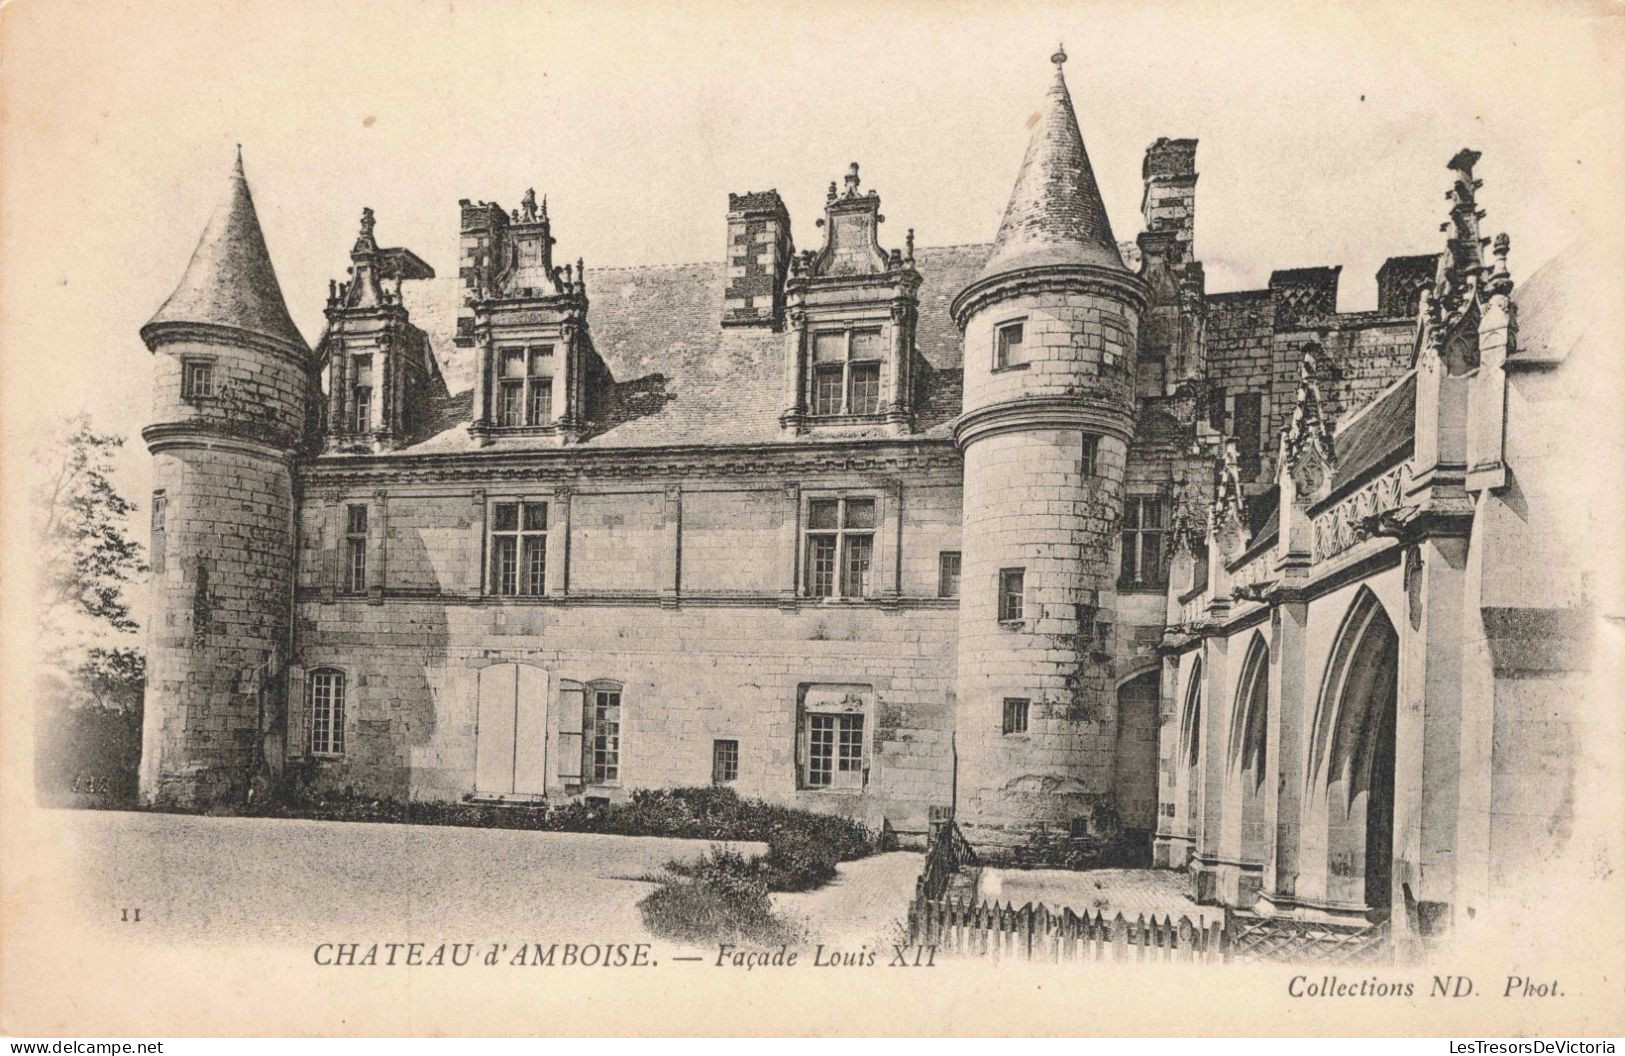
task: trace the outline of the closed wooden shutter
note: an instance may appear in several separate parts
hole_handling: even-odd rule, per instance
[[[517,683],[515,735],[514,793],[524,795],[540,795],[545,792],[547,747],[547,673],[538,667],[522,664],[517,666]]]
[[[559,693],[557,772],[560,782],[567,784],[578,784],[582,781],[583,731],[583,718],[586,696],[585,687],[578,683],[561,682]]]

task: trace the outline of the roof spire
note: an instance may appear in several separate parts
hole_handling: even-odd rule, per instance
[[[991,254],[979,276],[983,278],[1032,267],[1060,265],[1091,265],[1120,271],[1124,268],[1086,150],[1062,70],[1067,57],[1063,47],[1050,56],[1056,72],[1033,127],[1031,139]]]
[[[143,337],[152,348],[159,328],[168,325],[205,325],[252,333],[308,353],[308,345],[290,317],[267,250],[242,165],[240,144],[224,199],[210,219],[176,289],[142,330]]]

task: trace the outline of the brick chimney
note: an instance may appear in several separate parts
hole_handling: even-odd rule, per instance
[[[1142,209],[1147,231],[1170,234],[1175,245],[1172,263],[1181,263],[1192,259],[1193,252],[1196,173],[1194,163],[1197,139],[1169,139],[1164,137],[1156,140],[1146,151],[1142,169],[1144,184]]]
[[[783,325],[785,297],[784,289],[794,248],[790,231],[790,219],[786,206],[776,190],[729,195],[727,267],[723,321],[723,326],[766,326],[778,331]]]

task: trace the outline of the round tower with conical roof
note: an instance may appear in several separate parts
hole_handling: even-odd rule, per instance
[[[311,351],[288,314],[244,175],[240,149],[221,204],[210,220],[178,286],[140,334],[155,357],[153,423],[142,432],[154,460],[152,590],[140,789],[143,801],[193,806],[242,797],[258,771],[280,763],[280,752],[265,750],[279,729],[292,608],[294,527],[292,464],[305,427]]]
[[[1043,831],[1062,836],[1083,829],[1102,834],[1112,828],[1116,705],[1110,658],[1115,580],[1112,556],[1123,505],[1124,469],[1133,422],[1133,366],[1145,296],[1142,283],[1121,261],[1061,69],[1066,57],[1060,50],[1052,57],[1056,69],[989,259],[950,307],[964,335],[963,411],[954,434],[964,457],[963,533],[956,718],[956,814],[977,850],[998,857]]]

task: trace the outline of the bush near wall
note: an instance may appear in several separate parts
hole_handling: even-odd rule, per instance
[[[44,805],[122,809],[135,805],[141,746],[142,711],[94,706],[40,706],[36,713],[35,746],[35,782],[38,799]]]
[[[773,867],[782,875],[812,876],[827,868],[832,877],[834,863],[864,857],[880,850],[880,835],[855,820],[743,798],[731,789],[712,787],[636,790],[625,803],[593,804],[577,800],[550,806],[510,806],[468,802],[410,801],[302,791],[295,780],[281,795],[250,804],[243,810],[247,815],[349,821],[447,825],[768,843]]]

